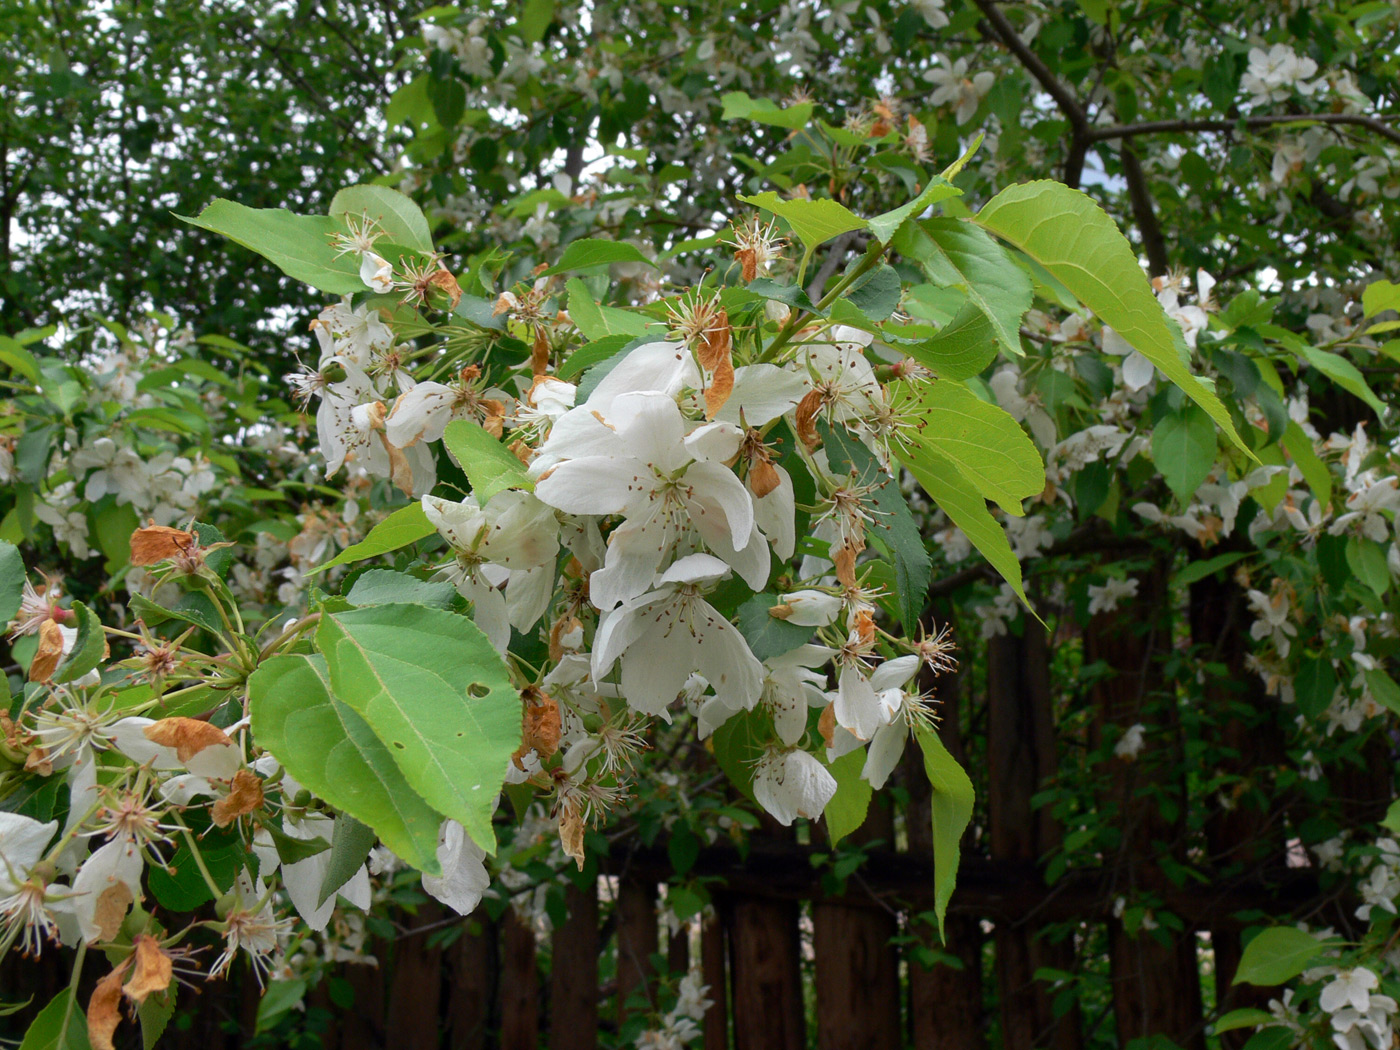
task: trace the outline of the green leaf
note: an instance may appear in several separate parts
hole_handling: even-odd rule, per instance
[[[867,534],[879,540],[895,557],[896,587],[901,617],[906,631],[913,633],[917,625],[927,596],[932,570],[932,561],[924,544],[921,532],[895,478],[883,471],[872,453],[843,427],[829,427],[824,423],[818,423],[819,432],[822,436],[831,470],[837,474],[854,473],[859,484],[875,486],[868,496],[877,509]]]
[[[1243,1050],[1289,1050],[1296,1044],[1296,1036],[1288,1026],[1275,1024],[1255,1032],[1244,1045]]]
[[[153,1050],[175,1012],[175,996],[168,988],[148,995],[137,1008],[137,1015],[141,1029],[143,1050]]]
[[[807,643],[815,632],[813,628],[800,626],[771,615],[769,610],[780,602],[780,596],[767,591],[753,595],[737,609],[737,626],[754,655],[760,660],[765,660],[783,655]]]
[[[319,892],[317,906],[321,906],[356,874],[377,840],[377,835],[372,828],[343,812],[336,817],[332,837],[329,863]]]
[[[1314,496],[1324,508],[1330,503],[1332,496],[1332,480],[1330,470],[1317,454],[1311,441],[1298,423],[1290,420],[1281,440],[1281,444],[1298,467]]]
[[[732,91],[721,96],[722,111],[720,120],[751,120],[757,123],[797,130],[806,126],[810,122],[815,106],[809,101],[783,107],[767,99],[754,99],[742,91]]]
[[[750,801],[754,801],[753,780],[755,765],[764,753],[767,742],[773,737],[771,723],[760,709],[735,712],[710,736],[714,756],[734,787]]]
[[[1197,489],[1206,479],[1215,463],[1217,448],[1215,431],[1208,416],[1194,405],[1187,405],[1157,421],[1152,431],[1151,444],[1154,463],[1173,493],[1183,504],[1189,503]]]
[[[1171,586],[1186,586],[1210,576],[1227,567],[1249,556],[1249,552],[1231,552],[1191,563],[1171,578]]]
[[[408,545],[435,533],[436,529],[428,520],[420,502],[414,502],[393,512],[378,524],[374,526],[362,541],[347,548],[326,563],[309,571],[307,575],[313,575],[339,565],[375,557]]]
[[[1310,720],[1317,720],[1330,706],[1338,685],[1338,680],[1330,659],[1325,657],[1311,657],[1303,660],[1295,677],[1295,697],[1300,711]]]
[[[542,40],[554,18],[555,8],[555,0],[526,0],[517,25],[521,38],[527,45],[535,44]]]
[[[42,384],[42,376],[38,363],[32,354],[11,337],[0,335],[0,362],[35,385]]]
[[[1162,373],[1208,413],[1237,447],[1248,454],[1248,449],[1236,431],[1227,410],[1208,384],[1191,373],[1181,354],[1179,330],[1175,330],[1157,300],[1132,248],[1112,220],[1089,196],[1056,182],[1041,180],[1006,188],[979,211],[976,221],[1041,264],[1114,331],[1150,360]]]
[[[363,214],[376,221],[390,242],[427,254],[434,252],[429,225],[420,208],[410,198],[398,191],[384,186],[372,185],[357,185],[340,190],[331,201],[329,216],[337,219],[347,217],[358,221]]]
[[[327,216],[299,216],[282,209],[255,209],[217,198],[196,217],[176,216],[183,222],[222,235],[268,259],[288,276],[329,294],[341,295],[367,291],[359,275],[359,260],[348,254],[338,257],[331,241],[332,235],[344,232],[344,222]]]
[[[269,823],[264,826],[272,840],[280,862],[284,865],[291,865],[318,855],[330,849],[330,843],[320,836],[304,839],[290,836],[277,825]]]
[[[66,989],[53,998],[35,1018],[28,1028],[18,1050],[91,1050],[85,1012],[76,1002],[69,1013],[70,991]],[[65,1015],[69,1016],[67,1029],[61,1044],[59,1038]]]
[[[132,594],[127,604],[130,611],[144,620],[148,625],[153,626],[170,619],[175,619],[201,628],[217,636],[222,629],[217,609],[210,598],[202,592],[186,592],[170,608],[162,607],[138,594]]]
[[[835,201],[828,199],[802,199],[784,200],[775,192],[768,191],[752,196],[737,195],[739,200],[783,218],[810,251],[821,244],[844,233],[866,228],[868,223]]]
[[[822,312],[801,287],[796,285],[784,285],[765,277],[760,277],[746,285],[746,290],[769,300],[780,302],[794,309],[799,309],[815,315],[821,315]]]
[[[441,608],[449,608],[457,596],[456,588],[447,580],[424,580],[395,570],[375,568],[365,571],[355,578],[346,599],[351,605],[357,606],[404,603],[412,603]]]
[[[1030,278],[1008,253],[979,227],[964,220],[943,218],[929,220],[906,227],[906,238],[919,241],[918,259],[930,279],[937,285],[962,289],[968,294],[969,302],[985,314],[1000,347],[1010,356],[1023,356],[1019,331],[1022,320],[1032,303],[1032,287]]]
[[[997,356],[998,346],[996,333],[986,313],[971,302],[966,302],[952,319],[931,339],[916,343],[898,345],[899,350],[932,370],[943,379],[964,380],[980,374]]]
[[[560,380],[572,382],[585,371],[618,355],[636,341],[635,337],[624,334],[603,336],[574,350],[557,371],[556,376]]]
[[[896,411],[916,421],[917,426],[903,432],[914,461],[933,453],[955,464],[960,472],[983,496],[998,503],[1005,511],[1016,516],[1022,516],[1021,500],[1043,492],[1046,482],[1044,465],[1038,451],[1019,423],[1000,407],[981,400],[960,382],[942,380],[914,385],[905,383],[895,395]]]
[[[1400,834],[1400,800],[1391,803],[1387,810],[1385,816],[1380,822],[1381,826],[1395,834]]]
[[[872,321],[880,322],[890,317],[898,306],[902,295],[902,283],[896,271],[887,264],[881,264],[855,283],[846,293],[846,299]]]
[[[1382,419],[1385,415],[1385,406],[1371,388],[1358,368],[1340,355],[1301,344],[1298,348],[1300,354],[1311,366],[1366,403]]]
[[[521,702],[505,663],[481,630],[465,617],[417,605],[384,605],[324,616],[317,631],[317,644],[327,661],[333,695],[355,709],[387,747],[410,785],[437,811],[459,822],[478,845],[494,854],[495,838],[491,824],[506,765],[521,740]]]
[[[923,448],[916,457],[901,454],[901,461],[936,503],[1013,589],[1022,602],[1029,606],[1023,587],[1021,568],[1003,529],[988,510],[984,498],[953,462],[929,448]]]
[[[595,303],[584,282],[578,278],[572,278],[566,283],[569,316],[587,340],[596,341],[619,336],[636,337],[645,334],[648,324],[647,318],[635,312]],[[566,369],[569,375],[578,374],[594,362],[577,365],[572,364],[573,359],[589,349],[585,347],[574,352],[561,370],[561,379]]]
[[[248,681],[250,708],[256,738],[295,779],[340,811],[374,830],[390,849],[420,871],[437,874],[436,846],[441,817],[409,784],[390,751],[358,713],[331,693],[325,660],[318,655],[283,655],[264,662]]]
[[[835,845],[864,823],[873,791],[870,783],[861,777],[866,757],[865,748],[859,748],[842,756],[829,764],[827,768],[837,782],[837,789],[823,813],[831,843]]]
[[[184,912],[192,911],[213,897],[201,874],[187,843],[182,843],[171,858],[168,870],[153,865],[148,871],[148,880],[151,891],[160,904],[171,911]],[[254,860],[251,855],[237,840],[216,845],[206,840],[201,846],[200,855],[220,891],[225,892],[232,886],[239,870]]]
[[[1366,585],[1379,596],[1383,596],[1389,589],[1391,580],[1385,548],[1369,538],[1353,537],[1348,538],[1345,555],[1347,564],[1355,578]]]
[[[8,541],[0,541],[0,625],[7,623],[14,618],[21,606],[24,586],[27,578],[24,564],[17,547]]]
[[[928,208],[946,199],[959,195],[963,192],[942,176],[935,176],[915,198],[906,204],[869,220],[868,225],[871,232],[882,245],[891,243],[911,219],[915,220]]]
[[[1362,300],[1364,316],[1369,318],[1388,310],[1400,310],[1400,284],[1381,280],[1369,284],[1363,291]]]
[[[1322,942],[1302,930],[1292,927],[1273,927],[1262,930],[1244,948],[1233,984],[1246,983],[1262,986],[1275,986],[1290,980],[1303,972],[1326,949],[1338,945],[1337,941]]]
[[[935,910],[940,936],[944,938],[944,924],[947,906],[955,886],[960,857],[960,839],[971,818],[974,801],[973,785],[965,772],[949,753],[936,733],[920,726],[914,734],[923,752],[925,771],[932,787],[931,801],[935,876]]]
[[[1225,1032],[1242,1028],[1273,1024],[1277,1019],[1269,1012],[1255,1008],[1241,1008],[1230,1011],[1217,1020],[1211,1027],[1214,1034],[1218,1035]]]
[[[71,608],[77,619],[77,633],[71,651],[64,657],[55,670],[52,680],[57,684],[67,683],[82,677],[98,667],[103,660],[106,650],[105,636],[100,619],[83,603],[74,601]]]
[[[654,263],[635,245],[625,242],[596,239],[580,239],[569,244],[556,265],[542,272],[539,276],[543,277],[574,270],[586,269],[615,263],[638,262],[655,267]]]
[[[442,441],[465,472],[479,504],[484,507],[497,492],[510,488],[533,490],[534,482],[527,476],[525,465],[503,444],[478,424],[467,420],[455,420],[447,425]]]
[[[255,1034],[261,1034],[269,1030],[303,1001],[307,990],[307,982],[302,979],[270,981],[258,1003],[255,1028]]]
[[[1400,687],[1389,674],[1379,669],[1372,669],[1365,672],[1366,681],[1374,699],[1395,714],[1400,714]]]

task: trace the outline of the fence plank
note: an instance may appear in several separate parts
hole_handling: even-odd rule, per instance
[[[717,914],[712,914],[704,922],[701,929],[701,962],[703,979],[709,990],[708,994],[711,1004],[704,1016],[703,1050],[726,1050],[729,1046],[729,988],[727,976],[724,927]]]
[[[987,795],[992,859],[1037,864],[1061,842],[1060,831],[1047,809],[1036,810],[1031,800],[1057,769],[1049,654],[1045,627],[1026,616],[1021,636],[1009,635],[992,638],[988,644]],[[1080,1044],[1080,1024],[1077,1009],[1055,1018],[1048,988],[1033,975],[1045,966],[1068,971],[1075,967],[1072,944],[1051,944],[1039,936],[1036,927],[1024,919],[998,921],[995,932],[995,958],[1003,1039],[1006,1050],[1025,1050],[1048,1045],[1060,1050],[1075,1050]]]
[[[486,1050],[492,1028],[492,1005],[494,1001],[498,966],[497,953],[498,927],[488,921],[483,908],[469,919],[464,932],[445,952],[449,993],[447,997],[447,1050]]]
[[[961,963],[961,969],[941,962],[925,970],[913,945],[908,952],[909,1033],[914,1047],[936,1047],[940,1050],[982,1050],[985,1044],[982,1017],[982,932],[976,916],[950,913],[945,921],[946,944],[940,942],[936,926],[920,921],[911,909],[909,929],[923,947],[952,955]],[[918,748],[909,747],[901,760],[900,777],[910,796],[905,811],[909,858],[931,869],[933,850],[931,814],[931,789]],[[961,735],[962,672],[934,678],[925,674],[920,686],[933,690],[940,703],[940,738],[951,754],[968,768]],[[964,895],[970,858],[964,855],[958,888],[951,906],[958,907]],[[980,780],[976,768],[967,769],[974,781]],[[877,863],[866,879],[884,866]],[[985,786],[975,783],[980,792]]]
[[[437,923],[447,914],[446,909],[435,901],[429,901],[420,907],[417,914],[407,919],[407,932],[396,942],[387,1006],[387,1032],[395,1045],[430,1048],[438,1046],[441,1032],[440,1007],[443,968],[441,948],[429,946],[426,933],[420,931]]]
[[[616,1014],[618,1029],[622,1026],[629,1012],[627,1002],[635,993],[641,992],[654,1007],[653,987],[654,969],[651,957],[658,949],[659,932],[656,911],[658,896],[657,882],[628,871],[619,880],[616,913],[617,976]]]
[[[803,1050],[807,1043],[802,996],[798,930],[799,906],[793,902],[737,896],[728,901],[725,913],[733,996],[735,1050]]]
[[[549,1043],[550,1050],[595,1050],[598,1042],[599,1010],[598,1006],[599,910],[596,880],[581,888],[571,881],[566,884],[565,899],[568,918],[554,931],[552,969],[550,978]]]
[[[842,903],[819,901],[813,906],[817,1043],[820,1050],[863,1050],[867,1047],[897,1046],[901,1043],[900,988],[897,949],[891,942],[898,932],[897,915],[891,907],[857,907]],[[879,840],[892,845],[894,834],[892,812],[878,800],[873,800],[865,823],[845,840],[852,845],[867,844]]]
[[[1110,757],[1108,805],[1116,809],[1123,843],[1116,857],[1118,886],[1125,897],[1161,893],[1169,885],[1157,861],[1162,852],[1182,853],[1182,802],[1185,798],[1175,698],[1152,695],[1158,691],[1156,656],[1170,644],[1164,571],[1159,567],[1139,575],[1138,597],[1120,603],[1117,611],[1096,613],[1085,630],[1085,662],[1102,661],[1116,673],[1095,681],[1091,691],[1097,714],[1099,742],[1110,725],[1120,732],[1139,722],[1147,726],[1147,745],[1135,760]],[[1132,937],[1116,917],[1109,922],[1113,999],[1120,1046],[1138,1038],[1164,1034],[1186,1050],[1205,1050],[1196,935],[1191,925],[1179,934],[1171,930],[1144,931]],[[1178,819],[1163,817],[1161,802],[1176,799]]]
[[[534,1048],[538,1041],[540,1007],[539,986],[536,962],[536,944],[534,931],[517,915],[513,908],[507,908],[500,922],[502,931],[500,997],[500,1046],[510,1048]]]

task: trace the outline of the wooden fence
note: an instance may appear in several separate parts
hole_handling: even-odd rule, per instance
[[[347,1049],[404,1048],[589,1050],[609,1044],[667,980],[698,967],[714,1001],[702,1020],[704,1050],[836,1050],[908,1046],[958,1050],[1073,1050],[1163,1035],[1185,1050],[1206,1050],[1209,1012],[1267,1001],[1265,990],[1232,986],[1243,920],[1308,912],[1319,922],[1346,915],[1341,902],[1320,901],[1315,870],[1288,864],[1288,800],[1255,806],[1252,777],[1283,764],[1282,711],[1243,667],[1248,619],[1239,589],[1222,578],[1193,584],[1187,621],[1170,632],[1161,617],[1164,572],[1146,572],[1135,605],[1093,618],[1080,638],[1047,635],[1037,623],[986,642],[985,676],[940,681],[943,740],[975,780],[979,800],[941,948],[926,920],[933,901],[930,788],[913,753],[850,842],[867,850],[865,863],[834,893],[819,826],[804,843],[790,830],[766,823],[744,852],[725,842],[702,848],[687,878],[704,884],[714,899],[696,935],[666,938],[658,923],[658,899],[673,872],[666,844],[616,843],[591,886],[565,885],[563,920],[542,936],[508,910],[494,922],[480,912],[443,944],[448,914],[432,903],[401,919],[400,933],[371,943],[379,967],[351,966],[311,995],[307,1016],[327,1019],[310,1044]],[[1067,830],[1037,797],[1065,768],[1069,748],[1085,756],[1135,722],[1149,727],[1142,757],[1098,762],[1094,805],[1117,829],[1112,848],[1047,882],[1044,860],[1061,846]],[[210,989],[184,998],[194,1022],[167,1035],[167,1046],[212,1050],[247,1046],[257,1003],[251,991]],[[1393,755],[1381,739],[1335,788],[1358,822],[1376,819],[1394,795]],[[1191,706],[1176,703],[1158,657],[1187,638],[1216,666]],[[1204,739],[1221,748],[1231,804],[1188,792],[1181,759]],[[1118,904],[1152,901],[1158,926],[1132,931]],[[20,976],[35,974],[8,961],[0,969],[9,999]],[[1101,977],[1100,993],[1069,986],[1089,970]],[[1226,1050],[1240,1046],[1247,1032],[1221,1037]],[[1187,865],[1206,879],[1182,878]]]

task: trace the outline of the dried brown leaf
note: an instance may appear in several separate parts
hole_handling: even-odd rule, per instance
[[[239,769],[232,778],[229,794],[215,802],[211,808],[211,816],[214,824],[219,827],[226,827],[243,815],[254,811],[262,807],[264,800],[264,793],[261,779],[249,769]]]

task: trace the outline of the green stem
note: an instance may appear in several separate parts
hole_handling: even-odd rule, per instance
[[[214,899],[217,900],[223,896],[223,891],[218,886],[209,872],[198,847],[190,830],[178,812],[172,811],[171,815],[181,829],[185,839],[190,848],[192,857]]]
[[[59,1047],[67,1046],[66,1037],[71,1020],[78,993],[78,986],[87,948],[86,941],[81,941],[78,947],[69,987],[68,1001],[66,1005],[64,1015],[55,1045]]]
[[[826,293],[816,305],[818,310],[825,310],[833,303],[857,280],[878,265],[889,245],[880,245],[877,251],[867,251],[866,255]],[[771,362],[811,315],[802,311],[795,311],[768,346],[758,358],[758,362]]]

